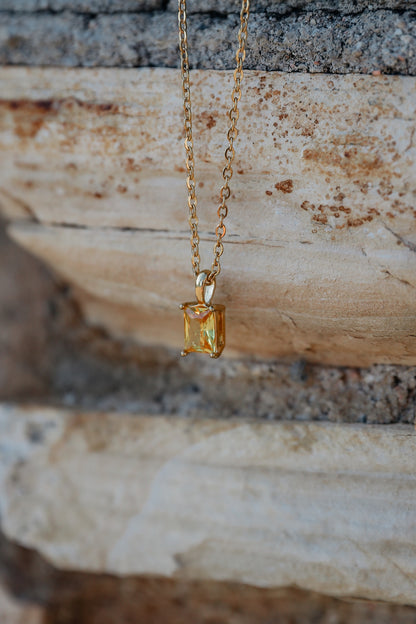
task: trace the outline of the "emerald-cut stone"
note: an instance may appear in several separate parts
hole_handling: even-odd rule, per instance
[[[212,357],[219,357],[225,345],[225,306],[221,305],[207,305],[203,303],[192,302],[183,304],[184,320],[184,329],[185,341],[183,353],[185,355],[191,352],[200,352],[209,354]]]

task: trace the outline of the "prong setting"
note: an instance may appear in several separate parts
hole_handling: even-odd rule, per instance
[[[214,305],[197,302],[185,302],[183,311],[184,319],[184,343],[182,355],[186,355],[192,352],[206,353],[213,358],[217,358],[220,356],[225,344],[225,306],[218,304]]]

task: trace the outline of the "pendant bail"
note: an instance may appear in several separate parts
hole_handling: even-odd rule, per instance
[[[211,282],[207,282],[210,271],[208,270],[203,270],[198,273],[196,278],[195,287],[196,296],[199,303],[209,306],[215,291],[216,285],[215,277]]]

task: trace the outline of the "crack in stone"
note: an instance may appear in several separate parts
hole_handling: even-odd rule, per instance
[[[406,152],[413,147],[413,142],[414,136],[416,129],[416,127],[413,127],[411,133],[408,146],[405,148],[404,152]]]
[[[397,233],[393,230],[384,222],[382,222],[384,227],[388,231],[398,240],[405,246],[412,251],[416,253],[416,243],[413,243],[413,242],[406,239]]]
[[[392,278],[402,283],[407,286],[414,288],[413,284],[412,284],[406,280],[403,279],[393,274],[387,269],[383,269],[383,271],[387,276]]]

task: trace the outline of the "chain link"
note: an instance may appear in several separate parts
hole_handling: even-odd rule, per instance
[[[241,98],[241,84],[243,77],[243,63],[245,59],[245,53],[250,0],[242,0],[238,38],[238,48],[235,55],[236,65],[234,72],[234,84],[231,96],[232,106],[228,112],[230,124],[227,134],[228,145],[225,151],[225,165],[222,171],[222,175],[224,182],[220,190],[220,202],[217,212],[219,221],[215,230],[216,240],[214,247],[214,259],[206,283],[211,283],[219,274],[221,270],[220,258],[224,251],[222,241],[226,232],[224,221],[228,213],[227,201],[231,194],[229,183],[233,174],[232,164],[235,156],[234,143],[238,135],[237,123],[239,118],[238,104]],[[186,0],[178,0],[179,47],[180,51],[183,94],[184,126],[187,176],[186,181],[188,192],[189,223],[191,231],[192,266],[196,277],[200,271],[199,237],[198,230],[197,203],[195,177],[195,168],[193,148],[191,96],[189,69],[187,31]]]

